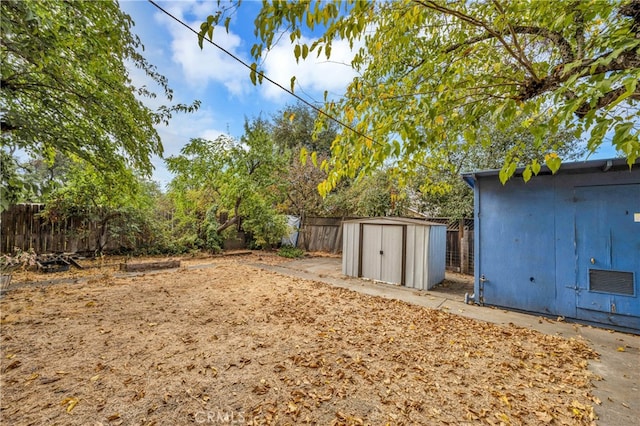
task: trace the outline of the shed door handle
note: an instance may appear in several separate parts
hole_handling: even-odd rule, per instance
[[[380,255],[383,255],[384,254],[383,250],[380,250],[379,254],[380,252]]]

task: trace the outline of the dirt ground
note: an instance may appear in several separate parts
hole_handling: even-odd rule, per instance
[[[73,424],[80,425],[285,424],[353,425],[450,424],[595,424],[593,405],[600,402],[591,394],[593,381],[599,379],[587,370],[587,360],[597,356],[583,341],[564,339],[513,326],[498,326],[404,303],[365,295],[259,269],[256,264],[288,261],[265,253],[244,256],[184,260],[180,269],[135,275],[120,274],[113,265],[76,272],[72,271],[48,276],[32,273],[16,276],[13,289],[0,298],[0,360],[1,382],[0,423],[15,425]],[[68,281],[34,287],[28,282],[64,279]]]

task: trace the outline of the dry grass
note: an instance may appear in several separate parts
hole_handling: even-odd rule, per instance
[[[593,422],[591,373],[587,369],[587,360],[596,356],[583,342],[545,335],[518,327],[502,327],[412,305],[369,296],[257,269],[249,265],[258,255],[239,258],[212,258],[210,268],[178,270],[133,277],[115,277],[112,272],[101,272],[86,281],[35,288],[17,288],[0,299],[2,336],[1,343],[2,397],[0,411],[2,423],[15,425],[38,424],[285,424],[589,424]],[[260,261],[281,261],[262,257]]]

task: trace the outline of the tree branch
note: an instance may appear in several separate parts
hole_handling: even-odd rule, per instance
[[[574,3],[571,6],[575,13],[574,18],[574,22],[576,26],[575,34],[574,35],[576,43],[576,54],[578,59],[582,59],[584,53],[585,39],[584,32],[585,30],[584,17],[582,12],[579,8],[580,0],[579,0]]]
[[[427,8],[449,15],[456,17],[461,20],[475,26],[483,28],[490,34],[500,42],[508,53],[527,70],[534,80],[539,80],[538,76],[526,57],[522,57],[516,52],[512,48],[503,37],[503,33],[495,30],[489,26],[489,24],[456,10],[445,7],[438,4],[431,0],[412,0],[415,2]]]
[[[619,8],[619,13],[623,16],[632,18],[635,21],[632,25],[632,30],[636,33],[636,38],[640,37],[639,30],[640,32],[640,0],[633,0],[625,5]]]
[[[539,81],[530,80],[525,82],[524,86],[519,95],[515,96],[515,100],[522,101],[526,101],[546,92],[554,90],[571,77],[577,75],[584,77],[590,75],[594,75],[637,68],[640,68],[640,56],[633,50],[628,50],[623,52],[615,59],[604,65],[600,65],[591,71],[591,66],[600,59],[606,57],[612,53],[609,52],[597,58],[584,60],[577,66],[572,68],[569,72],[565,72],[565,67],[562,65],[556,67],[555,71],[548,76]]]
[[[574,112],[578,118],[583,118],[592,110],[596,109],[600,109],[609,105],[617,99],[626,92],[626,87],[622,86],[605,94],[597,100],[596,104],[592,106],[588,101],[584,103]],[[636,100],[640,100],[640,89],[637,89],[629,98]]]
[[[222,232],[226,229],[235,224],[238,222],[239,218],[240,217],[236,216],[231,219],[227,221],[223,224],[218,227],[216,231],[218,234]]]
[[[512,26],[511,28],[515,34],[535,35],[540,36],[554,43],[558,48],[561,56],[564,63],[572,62],[576,59],[571,45],[560,33],[543,28],[531,26]],[[450,53],[462,47],[471,45],[484,40],[495,38],[494,33],[488,32],[479,36],[470,39],[462,43],[458,43],[450,46],[445,49],[445,53]],[[499,33],[506,36],[506,31]]]

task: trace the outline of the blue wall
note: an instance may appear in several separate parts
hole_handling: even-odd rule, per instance
[[[500,182],[496,171],[480,172],[465,177],[468,182],[472,178],[475,191],[475,287],[476,301],[490,305],[579,319],[640,331],[640,164],[635,164],[632,170],[619,161],[615,161],[612,169],[603,172],[604,160],[564,165],[556,175],[543,175],[532,178],[527,184],[519,177],[513,177],[504,187]],[[594,291],[595,278],[589,280],[590,269],[595,274],[603,272],[610,278],[610,271],[623,271],[622,291]]]

